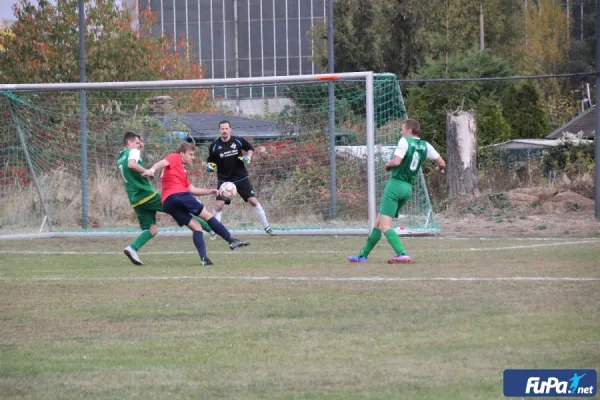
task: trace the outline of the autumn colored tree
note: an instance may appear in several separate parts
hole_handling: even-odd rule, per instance
[[[527,29],[525,37],[525,55],[522,59],[522,71],[531,74],[538,74],[558,72],[567,61],[570,44],[569,34],[571,21],[567,19],[566,11],[563,7],[561,0],[540,0],[536,2],[531,1],[525,9],[525,21]]]
[[[12,40],[14,37],[14,35],[10,29],[6,28],[0,28],[0,37],[4,38],[1,40],[7,41]],[[1,44],[0,47],[0,52],[4,51],[4,48]]]
[[[14,35],[11,30],[6,28],[2,28],[1,30],[0,28],[0,53],[4,52],[4,48],[2,44],[2,43],[7,41],[14,40]],[[0,83],[3,79],[4,73],[2,69],[0,69]]]
[[[524,45],[525,51],[520,63],[520,69],[525,74],[546,74],[572,72],[574,69],[568,69],[569,64],[569,53],[573,42],[570,37],[571,19],[567,19],[567,13],[561,0],[541,0],[536,2],[529,2],[524,14],[527,30],[524,39]],[[542,100],[551,106],[556,111],[550,114],[552,126],[558,127],[559,121],[564,122],[574,117],[576,113],[577,102],[581,98],[573,96],[573,91],[579,89],[579,85],[576,81],[553,79],[538,80],[534,86]],[[544,129],[535,129],[531,134],[547,131],[548,118],[546,116]],[[570,105],[561,109],[554,108],[556,104]],[[532,92],[527,95],[533,97]]]
[[[178,79],[199,79],[203,77],[201,65],[193,61],[193,57],[188,57],[191,45],[182,37],[177,42],[177,47],[173,46],[173,38],[163,37],[156,38],[149,34],[142,34],[132,28],[132,15],[128,10],[120,8],[114,0],[84,0],[85,7],[86,43],[86,78],[88,82],[165,80]],[[13,36],[0,36],[0,47],[5,48],[0,54],[0,83],[30,83],[79,82],[78,45],[78,0],[60,0],[56,5],[46,0],[39,0],[37,7],[28,0],[20,0],[12,7],[17,20],[12,27]],[[177,103],[184,110],[201,109],[207,102],[208,90],[198,90],[189,93],[186,101]],[[149,10],[140,10],[140,25],[142,33],[148,31],[157,18]]]

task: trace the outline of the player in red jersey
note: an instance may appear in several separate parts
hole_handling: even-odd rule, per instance
[[[243,242],[233,237],[224,225],[213,216],[195,196],[210,195],[218,195],[218,189],[199,188],[192,185],[187,176],[187,166],[191,165],[195,158],[195,146],[185,142],[179,145],[175,152],[170,154],[143,174],[145,176],[153,176],[158,171],[165,168],[161,178],[162,190],[161,199],[164,211],[173,217],[179,226],[187,226],[193,233],[193,242],[199,253],[202,265],[214,265],[208,258],[200,223],[193,219],[190,214],[196,215],[207,222],[210,227],[220,236],[228,242],[232,250],[249,245],[247,242]]]

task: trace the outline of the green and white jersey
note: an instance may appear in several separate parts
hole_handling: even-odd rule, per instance
[[[401,164],[391,170],[391,179],[400,180],[412,184],[417,174],[425,159],[435,160],[439,157],[439,153],[426,141],[418,138],[402,137],[399,141],[396,149],[393,155],[402,158]]]
[[[129,200],[132,206],[135,207],[145,203],[157,195],[157,191],[152,186],[149,180],[141,175],[140,173],[130,169],[128,166],[128,160],[135,160],[139,165],[143,166],[143,163],[139,149],[130,149],[126,148],[121,151],[118,156],[117,163],[120,173],[122,177]]]

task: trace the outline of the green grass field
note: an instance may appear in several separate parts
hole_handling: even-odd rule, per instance
[[[345,260],[362,246],[364,237],[247,237],[252,246],[232,253],[223,241],[206,241],[214,267],[200,267],[190,237],[154,239],[139,253],[146,265],[134,266],[121,254],[130,238],[60,239],[0,242],[0,391],[2,399],[160,399],[164,398],[301,399],[502,399],[502,370],[509,368],[600,368],[600,239],[577,238],[537,240],[410,238],[404,241],[415,262],[409,265],[387,265],[392,250],[383,240],[366,264],[350,264]]]

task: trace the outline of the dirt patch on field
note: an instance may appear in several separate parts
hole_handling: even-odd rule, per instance
[[[454,207],[443,213],[438,213],[437,218],[442,234],[454,236],[502,236],[506,237],[517,236],[600,236],[600,221],[594,217],[594,200],[590,199],[575,192],[543,187],[530,187],[517,189],[503,193],[486,194]]]
[[[542,214],[503,218],[494,217],[490,218],[476,215],[456,216],[435,215],[440,226],[441,234],[447,236],[463,236],[486,237],[492,236],[507,237],[534,237],[589,236],[596,237],[600,236],[600,221],[595,219],[593,212],[578,215]]]

